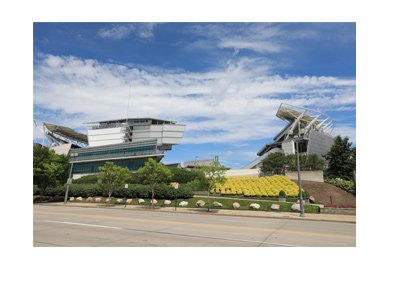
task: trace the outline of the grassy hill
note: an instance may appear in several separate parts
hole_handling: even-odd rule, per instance
[[[340,206],[356,206],[356,197],[353,195],[337,187],[330,184],[317,182],[307,181],[302,181],[302,188],[315,198],[317,202],[325,204],[334,204]],[[294,179],[293,181],[297,183]]]

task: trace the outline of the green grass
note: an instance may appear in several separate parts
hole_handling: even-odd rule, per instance
[[[210,209],[227,209],[233,210],[232,204],[237,201],[240,205],[240,210],[265,211],[274,211],[270,209],[272,204],[279,204],[280,208],[279,212],[295,212],[291,210],[291,206],[294,202],[280,202],[268,201],[262,202],[250,199],[238,200],[234,198],[224,198],[210,198]],[[202,200],[206,202],[205,206],[202,208],[207,208],[207,197],[194,197],[189,199],[178,199],[176,204],[178,209],[180,208],[179,203],[182,201],[187,201],[189,205],[185,208],[197,208],[195,205],[198,200]],[[304,205],[304,209],[305,213],[319,213],[319,207],[314,205]],[[254,210],[249,207],[251,203],[257,203],[261,206],[258,210]],[[163,203],[165,200],[157,200],[157,204],[154,205],[157,207],[165,207]],[[212,206],[213,202],[220,202],[223,206],[220,208],[216,208]],[[140,205],[145,206],[151,207],[150,199],[145,199],[145,203]],[[136,199],[135,197],[130,205],[139,205],[137,197]],[[111,204],[117,204],[116,199],[112,197]],[[168,206],[174,208],[175,204],[174,200],[170,200],[173,202]],[[105,198],[103,198],[101,203],[105,203]],[[118,204],[124,205],[126,201]],[[81,202],[85,203],[85,199]],[[77,202],[74,201],[70,203]]]

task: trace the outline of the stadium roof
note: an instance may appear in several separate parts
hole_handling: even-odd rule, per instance
[[[314,110],[307,108],[294,106],[287,104],[282,103],[279,108],[276,114],[277,117],[284,120],[288,120],[290,122],[296,120],[304,111],[306,112],[301,118],[302,121],[310,122],[318,116],[319,117],[318,119],[324,118],[328,117],[329,119],[331,118],[327,115],[319,111]],[[318,120],[314,123],[316,124],[320,123],[320,120]]]
[[[283,144],[280,142],[273,142],[275,143],[267,144],[256,154],[259,156],[261,156],[272,149],[278,147],[279,147]]]
[[[83,143],[88,144],[88,140],[87,135],[77,132],[74,130],[70,128],[58,125],[43,122],[43,124],[47,130],[54,134],[67,138],[69,138],[78,142],[82,142]]]
[[[89,124],[114,123],[123,123],[127,121],[138,121],[136,122],[152,120],[153,121],[158,121],[164,123],[170,124],[174,124],[177,122],[175,121],[171,121],[146,117],[148,118],[126,118],[110,120],[106,120],[89,122],[83,123],[85,124]]]

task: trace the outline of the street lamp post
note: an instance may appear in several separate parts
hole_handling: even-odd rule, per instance
[[[176,212],[177,206],[177,192],[179,187],[179,183],[176,183],[175,187],[174,185],[175,191],[175,201],[174,199],[175,210]]]
[[[128,184],[125,184],[124,188],[125,186],[125,206],[124,206],[126,209],[127,200],[128,186]]]
[[[300,131],[300,122],[299,120],[298,129],[298,136],[296,141],[297,155],[297,162],[298,180],[299,192],[300,210],[300,217],[304,217],[304,208],[303,203],[302,190],[300,172],[300,168],[299,153],[299,149]]]
[[[64,204],[67,204],[68,196],[69,188],[72,182],[72,178],[71,178],[73,166],[73,162],[72,161],[71,166],[68,180],[67,181],[67,187],[64,200]]]

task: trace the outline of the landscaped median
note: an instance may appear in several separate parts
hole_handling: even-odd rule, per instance
[[[261,211],[284,212],[299,212],[292,209],[293,202],[281,202],[261,200],[243,199],[238,200],[234,198],[210,198],[210,209],[246,210]],[[183,208],[181,207],[190,208],[201,208],[206,209],[208,208],[207,201],[207,197],[194,197],[187,199],[180,199],[176,200],[176,205],[174,200],[170,200],[165,203],[165,200],[156,200],[154,206],[158,208],[161,207],[172,207]],[[82,203],[121,204],[134,205],[151,206],[151,199],[142,199],[145,201],[140,203],[138,198],[128,198],[126,202],[125,199],[112,198],[108,203],[105,198],[98,198],[82,198],[82,200],[77,200],[77,198],[70,199],[69,202],[73,203],[77,202]],[[305,203],[304,208],[305,213],[320,213],[319,205],[306,204]],[[203,207],[195,206],[198,201],[203,201],[204,203]],[[271,208],[272,205],[279,206],[279,210],[275,210]],[[217,207],[215,206],[217,202],[223,206]],[[236,204],[236,208],[232,207],[234,203],[238,203],[240,207]],[[187,205],[180,203],[184,201]],[[259,204],[259,209],[255,204]]]

